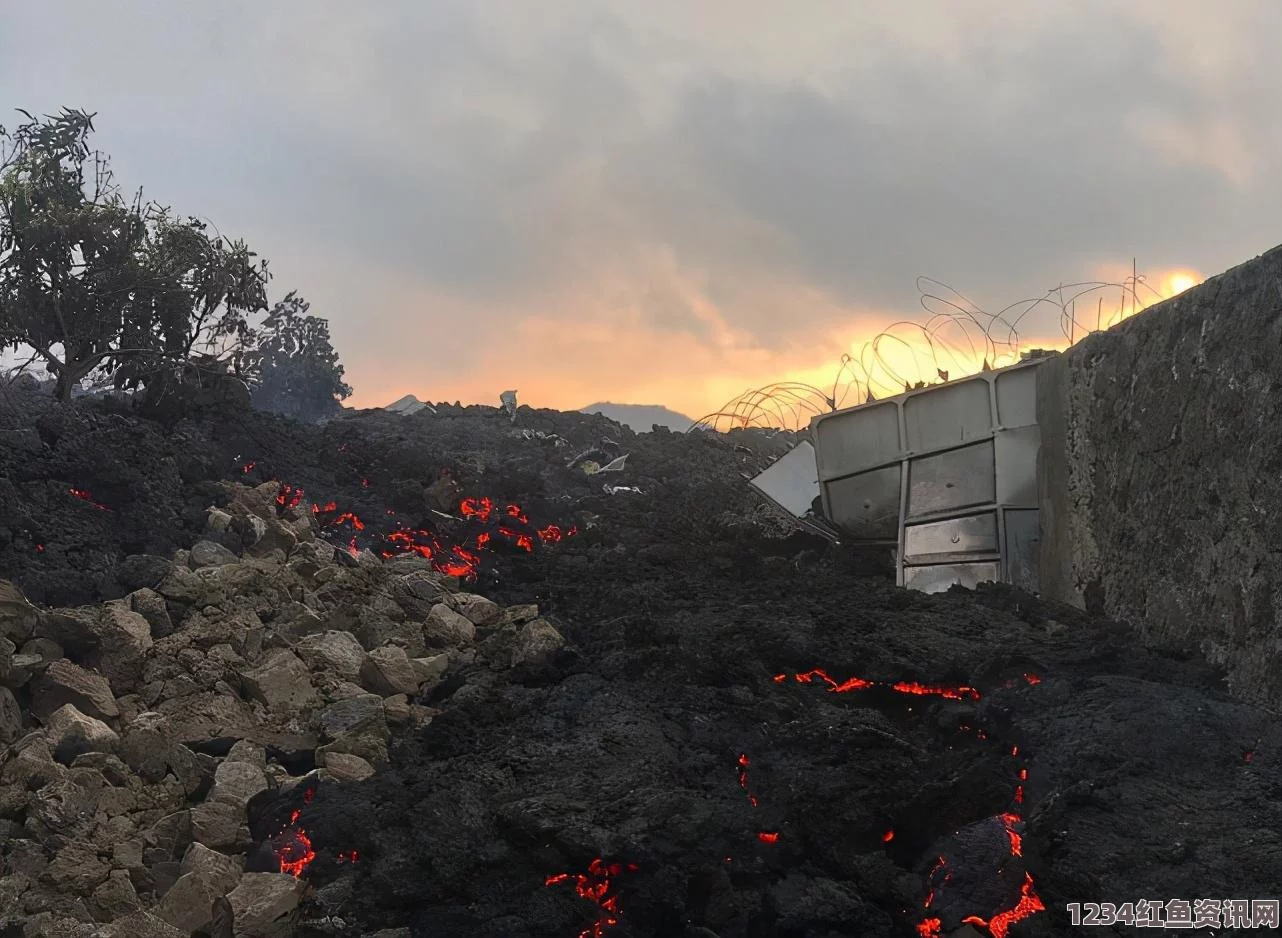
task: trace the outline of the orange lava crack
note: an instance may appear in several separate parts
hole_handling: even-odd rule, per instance
[[[475,579],[481,564],[480,552],[493,547],[494,532],[479,531],[469,544],[444,544],[429,530],[408,528],[398,523],[397,528],[384,536],[380,554],[385,560],[403,554],[414,554],[429,560],[437,572],[470,580]],[[505,522],[497,525],[496,533],[519,549],[532,553],[537,544],[554,544],[578,533],[576,527],[565,529],[554,523],[529,532],[520,530]],[[488,497],[462,499],[458,512],[466,519],[483,523],[503,518],[521,525],[530,525],[528,514],[517,504],[507,504],[500,509]],[[332,528],[347,525],[354,532],[363,532],[367,524],[353,511],[341,511],[335,500],[322,504],[313,502],[309,509],[323,527]],[[303,502],[305,489],[282,482],[275,500],[280,509],[295,509]],[[359,552],[357,535],[353,533],[344,548],[355,557]],[[395,512],[388,508],[386,515],[394,518]],[[368,480],[361,480],[364,486],[369,487]]]
[[[979,700],[982,696],[975,688],[964,685],[950,686],[930,685],[906,681],[888,683],[871,681],[855,676],[839,682],[821,668],[791,674],[796,682],[808,684],[821,683],[827,685],[829,693],[844,693],[881,687],[900,693],[960,700]],[[1020,898],[1014,907],[997,913],[987,920],[975,915],[964,918],[962,922],[986,929],[993,938],[1006,938],[1011,925],[1046,908],[1036,893],[1032,875],[1026,871]],[[1011,856],[1022,857],[1022,836],[1015,828],[1023,822],[1020,812],[1024,799],[1024,784],[1028,778],[1028,770],[1017,764],[1012,810],[997,816],[1009,840]],[[929,912],[936,896],[935,882],[942,870],[944,876],[937,882],[942,885],[952,879],[952,872],[948,870],[946,857],[940,855],[926,878],[930,888],[924,903],[924,909]],[[941,918],[929,914],[915,926],[919,938],[941,938],[943,924]],[[1028,686],[1035,686],[1042,682],[1041,676],[1026,672],[1021,677]],[[975,732],[979,739],[987,739],[987,733],[962,723],[957,730],[965,732]],[[788,681],[789,673],[779,673],[771,678],[779,685]],[[1015,759],[1019,757],[1019,745],[1012,745],[1008,754]],[[881,838],[887,844],[894,839],[894,830],[889,830]],[[746,771],[741,774],[741,786],[746,788]],[[1015,679],[1006,683],[1005,687],[1012,687],[1019,682]],[[741,766],[746,769],[746,756],[741,756]],[[757,835],[765,841],[767,834]]]
[[[302,814],[302,809],[291,810],[288,826],[275,837],[275,851],[279,865],[280,872],[301,878],[308,866],[315,860],[317,855],[309,835],[298,824]],[[338,852],[336,858],[339,863],[358,863],[360,853],[355,849]],[[308,788],[303,795],[304,805],[310,805],[315,797],[315,788]]]
[[[589,863],[588,872],[579,874],[561,873],[545,877],[545,885],[549,887],[573,880],[576,892],[581,897],[594,903],[601,912],[594,923],[579,933],[579,938],[602,938],[606,930],[619,924],[619,894],[610,892],[612,881],[625,872],[636,872],[640,868],[635,864],[607,863],[599,857]]]
[[[980,700],[980,694],[976,689],[965,685],[953,686],[928,685],[915,682],[901,681],[890,683],[872,681],[857,677],[852,677],[839,682],[821,669],[813,669],[806,672],[795,673],[793,677],[796,682],[808,684],[818,682],[828,685],[829,692],[843,693],[880,687],[886,687],[898,693],[920,696],[938,696],[949,699]],[[774,676],[773,680],[777,683],[785,683],[789,677],[785,672]]]

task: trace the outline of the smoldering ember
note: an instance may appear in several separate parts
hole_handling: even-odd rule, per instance
[[[1266,901],[1282,879],[1282,754],[1276,608],[1258,604],[1279,557],[1276,429],[1279,403],[1277,251],[1091,339],[1061,359],[1072,427],[1060,472],[1078,519],[1066,537],[1095,539],[1073,569],[1105,564],[1076,606],[1003,583],[927,594],[898,587],[877,564],[771,504],[747,483],[800,442],[793,432],[634,432],[604,417],[515,405],[348,412],[321,424],[303,424],[224,402],[154,417],[112,397],[59,401],[29,380],[6,388],[0,406],[0,935],[28,938],[602,936],[1051,936],[1077,934],[1069,903],[1114,903],[1140,921],[1157,901],[1174,923],[1181,901],[1218,908],[1215,921],[1269,930]],[[1118,456],[1151,436],[1166,446],[1155,460]],[[1170,608],[1211,596],[1180,634]],[[1213,548],[1226,566],[1179,567]],[[1205,624],[1228,608],[1224,632]]]

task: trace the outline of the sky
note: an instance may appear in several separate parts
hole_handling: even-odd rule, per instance
[[[205,217],[270,260],[275,297],[297,288],[329,322],[358,406],[380,406],[410,392],[423,399],[497,404],[500,391],[517,388],[522,404],[569,409],[600,400],[667,405],[698,418],[746,389],[781,381],[833,382],[841,360],[898,320],[926,321],[918,277],[934,277],[991,312],[1064,283],[1125,277],[1133,259],[1159,294],[1252,258],[1282,240],[1282,124],[1268,117],[1282,112],[1282,5],[1273,0],[1210,4],[1188,0],[920,1],[904,6],[816,0],[790,5],[749,0],[386,0],[362,4],[324,0],[222,0],[198,5],[157,0],[0,0],[0,124],[18,124],[17,107],[48,113],[66,106],[97,112],[95,143],[110,155],[119,181],[182,213]],[[1060,309],[1043,304],[1018,323],[1022,346],[1064,346]]]

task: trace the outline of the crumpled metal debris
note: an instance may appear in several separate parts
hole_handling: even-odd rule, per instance
[[[595,447],[579,453],[567,462],[567,468],[578,468],[587,475],[593,475],[603,472],[610,472],[623,471],[626,467],[626,462],[629,454],[615,456],[599,447]],[[603,441],[604,444],[612,441]]]
[[[560,448],[569,444],[568,440],[558,434],[537,430],[527,429],[523,429],[519,434],[521,438],[530,441],[535,440],[548,441],[552,441],[555,447]]]
[[[612,460],[604,466],[593,460],[584,460],[578,467],[587,475],[593,475],[606,472],[617,472],[622,471],[626,468],[627,453]]]
[[[515,423],[517,408],[517,390],[508,390],[501,393],[500,398],[501,406],[509,415],[511,422]]]

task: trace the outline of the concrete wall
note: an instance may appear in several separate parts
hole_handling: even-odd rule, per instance
[[[1039,475],[1042,497],[1041,592],[1134,624],[1154,644],[1199,650],[1226,668],[1231,692],[1239,698],[1282,709],[1282,248],[1277,248],[1107,331],[1089,338],[1039,368],[1039,420],[1044,435]]]

